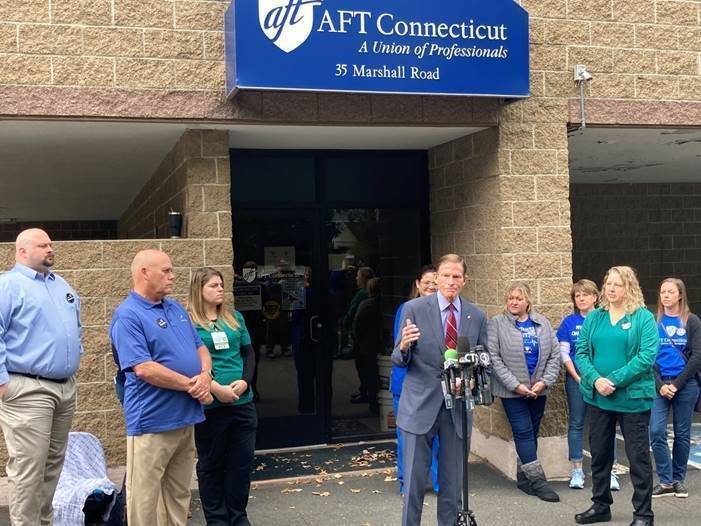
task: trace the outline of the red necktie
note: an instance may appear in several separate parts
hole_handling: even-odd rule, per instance
[[[445,342],[446,348],[451,349],[456,349],[457,345],[457,326],[455,314],[455,307],[451,302],[448,307],[448,314],[446,326]]]

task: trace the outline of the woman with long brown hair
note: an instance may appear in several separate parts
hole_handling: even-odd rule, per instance
[[[665,278],[660,285],[657,318],[660,342],[660,349],[653,367],[657,392],[651,414],[650,427],[651,444],[659,483],[653,490],[652,497],[675,496],[681,498],[688,498],[688,491],[684,483],[689,456],[691,431],[694,407],[699,396],[698,372],[701,365],[701,322],[698,317],[690,312],[685,283],[677,278]],[[667,422],[670,409],[673,413],[673,424],[674,438],[671,456],[667,440]]]
[[[218,270],[208,267],[197,269],[193,274],[190,286],[188,311],[199,336],[210,352],[214,378],[211,385],[211,393],[216,400],[205,408],[205,421],[195,426],[195,440],[198,456],[196,471],[203,511],[208,524],[250,525],[246,512],[255,447],[257,420],[252,391],[249,387],[254,368],[254,353],[249,334],[242,315],[226,305],[223,276]]]

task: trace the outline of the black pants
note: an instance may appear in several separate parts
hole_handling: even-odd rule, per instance
[[[608,509],[613,502],[610,486],[610,473],[614,459],[613,443],[615,438],[616,421],[619,424],[625,441],[625,449],[630,465],[630,472],[633,489],[632,501],[635,519],[653,519],[652,504],[652,472],[649,442],[649,432],[650,410],[639,413],[627,413],[604,410],[589,405],[590,427],[589,439],[592,458],[592,472],[593,492],[592,501],[597,509]]]
[[[377,397],[380,389],[379,380],[379,369],[377,361],[377,346],[373,345],[366,346],[361,343],[356,346],[355,366],[357,371],[360,383],[359,392],[361,396],[366,396],[372,404],[377,402]]]
[[[251,402],[242,405],[213,408],[205,411],[206,420],[195,426],[195,440],[198,456],[197,467],[198,483],[203,512],[208,526],[250,526],[246,513],[254,456],[257,422],[255,405]]]

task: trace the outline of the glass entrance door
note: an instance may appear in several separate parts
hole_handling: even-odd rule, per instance
[[[387,152],[231,150],[233,232],[236,280],[235,305],[243,314],[250,329],[258,363],[255,385],[259,421],[257,449],[375,438],[394,434],[389,388],[390,353],[393,342],[393,321],[397,306],[407,298],[415,272],[428,260],[426,152]]]
[[[313,258],[321,252],[314,249],[318,242],[315,238],[316,215],[311,211],[246,210],[235,215],[234,224],[237,233],[235,249],[236,261],[235,267],[236,275],[234,291],[235,306],[243,315],[252,337],[257,362],[253,385],[259,420],[257,449],[264,449],[324,442],[326,425],[319,397],[319,389],[322,364],[319,349],[322,325],[319,320],[321,300],[318,272],[319,263]]]
[[[330,434],[334,440],[360,439],[393,431],[394,417],[389,415],[392,398],[389,389],[394,318],[398,305],[405,300],[411,286],[412,276],[421,264],[420,240],[421,236],[420,215],[410,208],[330,208],[325,213],[325,246],[329,272],[329,289],[326,325],[328,351],[332,362],[332,397],[330,405]]]

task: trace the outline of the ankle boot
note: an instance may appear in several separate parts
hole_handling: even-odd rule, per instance
[[[519,458],[517,461],[517,485],[518,489],[531,496],[536,495],[532,487],[530,482],[523,471],[523,467]]]
[[[558,495],[547,482],[542,466],[539,460],[537,460],[523,465],[523,470],[536,496],[542,500],[549,502],[559,502],[560,499]]]

